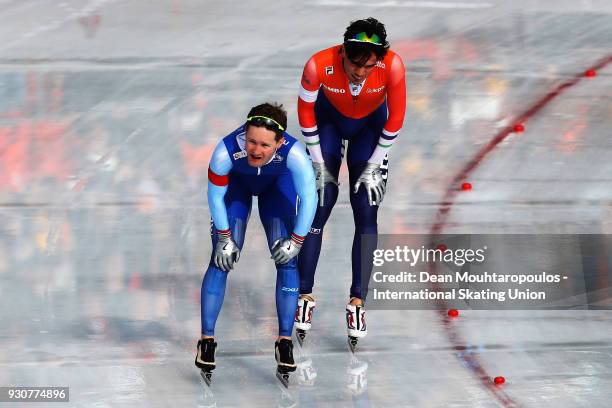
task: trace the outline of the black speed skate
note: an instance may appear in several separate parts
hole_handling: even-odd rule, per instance
[[[208,338],[199,340],[197,346],[197,352],[195,362],[196,366],[201,369],[201,374],[202,378],[209,387],[212,380],[212,371],[216,368],[215,359],[215,353],[217,344],[213,338]]]
[[[289,380],[289,373],[295,371],[297,367],[293,357],[293,344],[291,340],[287,339],[282,339],[275,343],[275,356],[277,363],[277,367],[276,376],[283,385],[288,388]]]

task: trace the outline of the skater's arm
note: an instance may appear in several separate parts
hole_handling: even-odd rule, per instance
[[[396,139],[403,125],[406,107],[406,95],[405,72],[404,64],[398,55],[394,55],[388,68],[387,96],[388,118],[378,142],[378,144],[368,162],[380,165]]]
[[[319,137],[314,108],[320,86],[320,81],[318,76],[316,62],[313,56],[306,64],[303,71],[298,102],[298,117],[302,133],[307,147],[313,161],[319,163],[323,163],[323,159],[320,146]]]
[[[229,225],[226,207],[225,208],[224,197],[228,189],[229,177],[229,173],[232,167],[232,160],[222,139],[216,146],[211,158],[208,171],[208,190],[207,195],[209,208],[213,222],[218,231],[225,231],[229,230]]]
[[[299,237],[303,238],[307,235],[309,231],[316,212],[317,202],[318,202],[315,184],[315,176],[311,162],[302,144],[297,141],[291,148],[287,160],[287,165],[291,173],[293,182],[299,198],[297,214],[297,219],[293,233]]]

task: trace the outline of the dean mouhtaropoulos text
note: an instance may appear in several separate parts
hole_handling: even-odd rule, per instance
[[[474,274],[467,272],[458,272],[443,274],[435,274],[423,271],[419,272],[406,272],[392,273],[377,271],[372,274],[373,281],[379,283],[513,283],[517,284],[534,283],[558,283],[563,279],[564,281],[568,277],[557,274],[552,274],[545,272],[534,274],[504,274],[485,272]]]

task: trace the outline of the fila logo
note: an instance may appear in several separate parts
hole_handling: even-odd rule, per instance
[[[366,92],[367,93],[377,93],[383,91],[385,87],[384,85],[378,88],[368,88]]]
[[[377,67],[385,69],[386,67],[386,65],[381,61],[377,61],[376,65]]]
[[[329,91],[335,93],[343,94],[347,92],[346,91],[345,89],[333,88],[328,86],[324,84],[322,86]]]
[[[237,152],[233,154],[233,156],[234,160],[238,160],[238,159],[246,157],[247,155],[246,151],[242,150],[239,152]]]
[[[333,66],[327,66],[326,68],[325,66],[325,71],[327,75],[333,75],[334,71],[334,70]]]
[[[319,234],[321,233],[321,229],[317,228],[311,228],[310,231],[310,233],[315,234]]]

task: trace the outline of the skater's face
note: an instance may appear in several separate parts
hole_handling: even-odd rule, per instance
[[[354,84],[358,84],[364,81],[370,74],[376,65],[377,61],[376,55],[372,53],[365,63],[361,64],[352,61],[348,58],[343,50],[342,54],[343,60],[343,64],[344,70],[350,82]]]
[[[260,167],[268,163],[272,159],[277,149],[285,142],[283,137],[279,141],[275,141],[276,133],[270,130],[265,127],[249,126],[246,135],[246,146],[248,165],[255,167]]]

